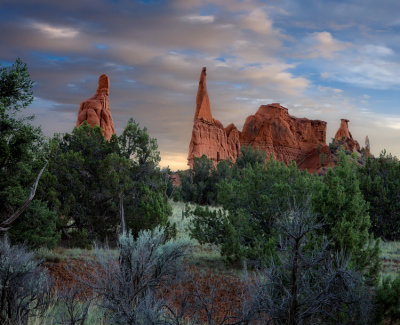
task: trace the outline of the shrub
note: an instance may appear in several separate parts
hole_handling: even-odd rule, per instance
[[[107,252],[98,255],[93,264],[94,273],[90,277],[88,285],[99,295],[100,299],[99,305],[104,308],[111,322],[118,324],[145,324],[159,321],[162,316],[162,304],[157,295],[163,286],[167,285],[176,275],[179,269],[179,263],[184,256],[187,244],[183,242],[173,241],[165,241],[164,231],[157,227],[152,231],[140,231],[136,241],[131,233],[120,235],[119,240],[119,263]]]
[[[250,263],[265,264],[270,256],[274,254],[276,242],[275,238],[276,234],[275,225],[281,213],[286,210],[291,201],[295,200],[301,206],[307,196],[317,192],[322,186],[321,179],[304,171],[299,171],[294,163],[287,166],[271,158],[266,165],[257,163],[249,164],[242,169],[236,169],[231,179],[227,179],[218,184],[218,199],[227,214],[216,213],[206,209],[202,211],[198,208],[194,213],[194,227],[192,227],[192,236],[196,238],[201,242],[208,240],[215,244],[217,239],[221,246],[221,253],[231,261],[235,261],[247,258]]]
[[[387,277],[383,278],[382,283],[377,287],[375,299],[375,309],[374,324],[394,324],[399,321],[400,317],[400,275],[397,275],[394,279]]]
[[[44,246],[48,248],[54,248],[59,240],[60,238],[60,234],[56,229],[57,216],[54,211],[49,210],[46,203],[34,199],[25,213],[16,220],[9,232],[10,240],[14,243],[24,243],[31,248],[37,249],[38,248]]]
[[[29,318],[40,315],[46,311],[50,301],[50,279],[48,274],[39,264],[39,262],[34,259],[34,255],[21,246],[11,246],[6,236],[0,239],[0,324],[27,324]]]
[[[322,226],[312,212],[310,205],[303,208],[294,207],[285,212],[280,222],[279,228],[281,229],[282,239],[278,253],[279,259],[278,263],[271,262],[270,266],[258,277],[252,285],[253,287],[249,304],[253,313],[268,315],[272,324],[319,324],[323,323],[348,324],[366,323],[368,319],[371,308],[368,289],[363,282],[361,274],[350,269],[348,259],[340,255],[330,252],[326,243],[310,250],[308,244],[309,236]]]

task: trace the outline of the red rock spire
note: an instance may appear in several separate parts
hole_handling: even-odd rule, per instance
[[[98,83],[98,87],[95,95],[89,99],[82,102],[79,109],[77,118],[76,127],[79,127],[85,120],[92,126],[96,125],[101,127],[104,135],[107,140],[110,140],[111,136],[116,133],[115,132],[113,121],[109,107],[108,94],[109,96],[109,79],[107,75],[103,74],[99,77]]]
[[[210,107],[210,103],[207,90],[206,79],[206,67],[203,67],[201,72],[198,90],[196,100],[196,110],[194,118],[194,122],[197,119],[202,119],[209,122],[212,122],[213,120]]]
[[[348,124],[349,120],[345,119],[341,119],[341,123],[340,126],[335,135],[335,140],[340,140],[343,138],[348,138],[352,139],[352,136],[350,132],[349,131]]]
[[[348,124],[349,120],[345,119],[341,119],[341,123],[340,126],[335,135],[335,141],[342,142],[343,139],[345,143],[342,143],[347,151],[353,152],[358,151],[356,152],[360,152],[360,147],[359,143],[355,140],[353,139],[352,135],[349,130]]]

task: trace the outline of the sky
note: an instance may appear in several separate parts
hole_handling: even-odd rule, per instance
[[[162,159],[160,165],[174,169],[187,169],[187,156],[191,135],[198,83],[202,66],[207,66],[207,83],[213,117],[221,121],[225,126],[232,122],[241,130],[246,117],[255,113],[260,105],[278,102],[289,109],[290,115],[327,121],[327,143],[331,140],[340,124],[340,118],[350,119],[349,126],[353,136],[363,147],[365,136],[369,136],[372,154],[378,155],[384,149],[396,156],[400,157],[400,0],[349,0],[343,1],[301,0],[136,0],[0,0],[0,64],[6,66],[12,64],[18,56],[27,64],[34,83],[34,103],[27,110],[36,116],[34,124],[41,126],[45,135],[50,137],[55,133],[71,132],[75,124],[80,102],[91,97],[96,91],[98,77],[105,72],[110,78],[110,107],[117,134],[121,133],[131,116],[157,140]]]

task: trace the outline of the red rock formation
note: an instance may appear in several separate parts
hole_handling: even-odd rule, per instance
[[[297,118],[289,115],[288,109],[277,103],[260,106],[256,114],[248,116],[241,132],[232,124],[228,125],[225,130],[220,122],[212,117],[206,83],[206,68],[202,68],[196,102],[196,108],[192,136],[189,148],[188,164],[192,169],[194,159],[205,155],[216,164],[221,160],[228,159],[234,162],[238,156],[242,145],[250,145],[266,152],[266,160],[272,153],[276,159],[288,164],[291,160],[295,160],[300,169],[306,169],[311,172],[324,172],[326,168],[336,165],[336,153],[331,151],[326,142],[326,131],[327,123],[320,120],[310,120],[306,118]],[[346,150],[361,152],[358,142],[353,139],[348,127],[348,120],[342,119],[340,127],[335,136],[335,141],[345,145]]]
[[[222,160],[228,159],[234,162],[237,157],[240,148],[239,139],[239,133],[236,127],[232,124],[225,129],[221,123],[217,120],[213,119],[211,112],[206,83],[206,68],[204,67],[201,73],[196,100],[196,109],[194,119],[194,124],[192,132],[192,136],[189,148],[188,160],[188,164],[192,169],[194,158],[200,157],[204,154],[216,164]]]
[[[353,139],[352,135],[349,130],[348,125],[349,120],[345,119],[341,119],[341,123],[340,126],[335,135],[335,140],[339,145],[343,145],[345,149],[346,150],[352,152],[360,152],[360,147],[359,143],[355,140]]]
[[[80,104],[76,126],[79,127],[85,120],[92,126],[96,125],[101,127],[104,135],[107,140],[110,140],[111,136],[116,133],[115,132],[113,121],[109,107],[108,94],[109,96],[109,78],[104,74],[99,77],[98,83],[98,87],[95,95],[88,100],[84,101]]]
[[[273,104],[260,106],[256,114],[252,115],[247,118],[240,136],[240,145],[250,145],[266,152],[268,158],[272,154],[279,160],[288,163],[292,160],[301,163],[314,148],[326,146],[325,140],[326,136],[326,122],[318,120],[311,120],[304,118],[296,118],[288,114],[288,109],[282,106],[278,102]]]

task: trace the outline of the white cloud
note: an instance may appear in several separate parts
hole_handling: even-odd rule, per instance
[[[267,16],[266,12],[262,9],[260,8],[256,8],[251,11],[242,18],[242,27],[251,30],[260,34],[270,34],[274,32],[272,22]]]
[[[320,92],[324,93],[328,93],[339,94],[343,93],[343,90],[338,88],[328,87],[321,86],[317,86],[317,88]]]
[[[50,25],[51,24],[37,22],[33,22],[31,25],[33,28],[38,30],[42,33],[46,35],[50,38],[72,38],[76,37],[79,33],[77,29],[69,27],[58,27]]]
[[[321,57],[322,58],[331,59],[335,57],[337,53],[344,50],[350,46],[350,43],[341,42],[341,41],[334,39],[331,33],[325,31],[323,32],[315,32],[308,36],[306,40],[307,47],[305,50],[306,56],[310,58],[317,58]]]
[[[370,56],[377,57],[384,57],[392,55],[394,53],[392,49],[389,48],[384,46],[368,44],[361,49],[361,51]]]
[[[186,16],[182,17],[182,20],[190,23],[194,23],[207,24],[212,23],[215,21],[215,17],[211,15],[207,16],[202,16],[196,15],[198,16]]]

